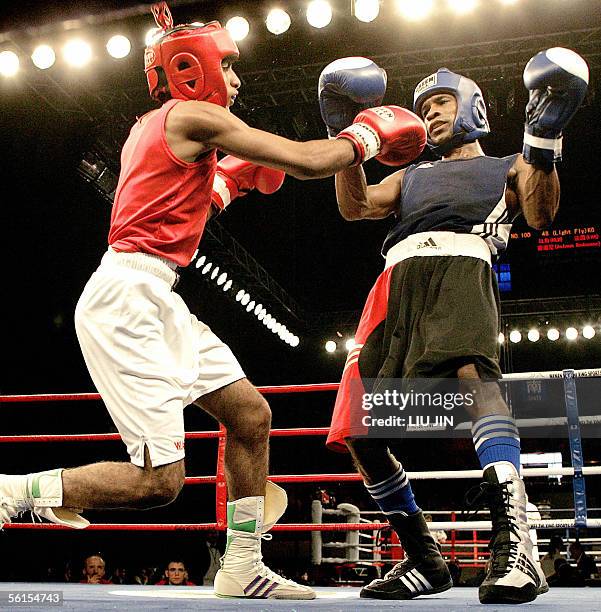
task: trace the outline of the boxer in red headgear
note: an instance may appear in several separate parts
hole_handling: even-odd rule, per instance
[[[156,22],[162,29],[154,38],[145,51],[145,69],[151,97],[162,102],[170,98],[189,100],[200,100],[214,103],[224,107],[228,106],[228,94],[221,63],[227,59],[238,59],[239,50],[228,31],[216,21],[205,24],[191,24],[174,27],[171,15],[166,5],[153,5],[153,12]]]
[[[176,498],[184,482],[184,406],[195,403],[227,427],[225,466],[228,489],[228,545],[215,581],[216,593],[223,596],[295,599],[314,599],[315,591],[274,574],[261,562],[261,538],[282,515],[287,505],[285,490],[267,481],[270,410],[268,404],[248,380],[230,349],[188,310],[181,298],[172,290],[177,279],[176,267],[189,265],[209,216],[252,189],[269,194],[281,186],[285,171],[302,179],[324,177],[373,157],[399,165],[418,156],[426,142],[423,121],[400,107],[367,108],[379,104],[383,93],[381,72],[373,72],[373,94],[366,93],[336,139],[299,143],[252,128],[229,113],[241,83],[232,66],[239,52],[229,33],[218,24],[174,26],[165,2],[152,7],[161,31],[145,51],[145,66],[151,95],[163,105],[137,120],[122,150],[120,175],[112,212],[108,250],[84,290],[75,313],[76,330],[88,369],[127,447],[132,463],[108,462],[19,476],[0,476],[0,525],[28,509],[51,521],[79,528],[89,525],[74,509],[150,507],[168,504]],[[217,162],[217,149],[232,154]]]

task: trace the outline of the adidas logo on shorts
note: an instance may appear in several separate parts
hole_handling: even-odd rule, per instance
[[[429,238],[428,240],[421,242],[417,244],[416,249],[428,248],[432,248],[440,250],[441,249],[432,238]]]

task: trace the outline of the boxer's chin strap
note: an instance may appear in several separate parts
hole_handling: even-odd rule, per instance
[[[264,515],[263,526],[260,532],[264,533],[270,530],[285,512],[287,505],[287,495],[285,490],[277,485],[267,480],[265,492]]]

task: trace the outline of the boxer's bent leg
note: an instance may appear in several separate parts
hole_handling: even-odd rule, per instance
[[[271,420],[271,411],[267,402],[250,382],[244,378],[222,388],[207,394],[198,399],[194,403],[209,413],[227,428],[225,455],[225,466],[230,498],[235,500],[244,497],[265,495],[265,485],[268,469],[269,435]]]
[[[63,506],[67,507],[88,509],[131,508],[142,509],[167,505],[177,497],[184,483],[185,471],[184,460],[153,468],[150,462],[149,451],[145,449],[145,464],[143,468],[124,462],[102,462],[76,468],[63,470],[62,476],[63,486]]]

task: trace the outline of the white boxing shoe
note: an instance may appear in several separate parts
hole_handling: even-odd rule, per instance
[[[493,527],[491,540],[489,546],[491,558],[485,578],[479,588],[479,599],[482,604],[518,604],[532,601],[549,589],[540,565],[533,557],[533,546],[530,536],[526,508],[526,496],[524,484],[515,467],[510,462],[495,462],[484,470],[485,483],[479,486],[487,498]]]
[[[221,569],[217,572],[214,583],[215,595],[222,597],[268,598],[272,599],[305,600],[315,599],[316,594],[310,587],[296,583],[277,574],[271,570],[262,562],[261,547],[261,539],[267,537],[241,532],[232,532],[228,531],[228,547],[226,553],[222,559]]]
[[[282,515],[287,505],[287,499],[284,490],[270,482],[267,482],[266,495],[262,496],[242,498],[227,504],[228,523],[226,552],[221,559],[221,567],[216,575],[214,583],[215,595],[222,597],[260,598],[298,600],[309,600],[317,597],[312,588],[282,577],[266,567],[262,560],[261,547],[261,539],[271,539],[271,534],[264,535]]]
[[[10,524],[13,518],[17,517],[25,512],[29,511],[54,523],[80,529],[89,526],[89,522],[77,513],[82,511],[62,507],[62,469],[25,475],[0,475],[0,529],[6,524]]]

